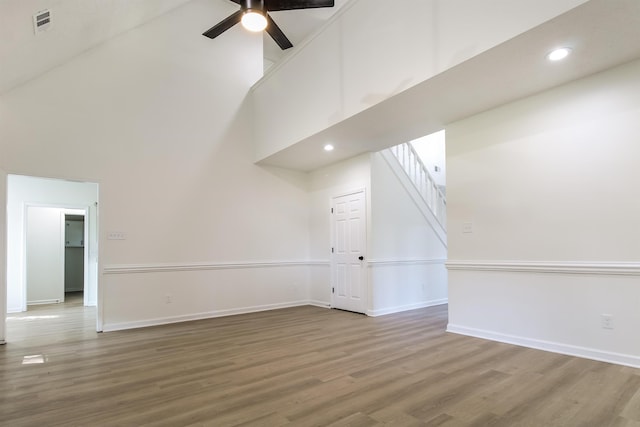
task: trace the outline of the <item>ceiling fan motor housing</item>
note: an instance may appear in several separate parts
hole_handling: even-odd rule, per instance
[[[241,4],[241,9],[246,10],[259,11],[260,13],[264,13],[265,9],[264,4],[264,0],[243,0]]]

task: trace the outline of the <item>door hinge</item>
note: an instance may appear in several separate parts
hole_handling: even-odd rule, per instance
[[[332,294],[335,294],[335,287],[332,287]]]
[[[334,253],[334,249],[333,246],[331,249],[331,253]]]
[[[334,211],[334,208],[331,208],[331,212],[333,215]]]

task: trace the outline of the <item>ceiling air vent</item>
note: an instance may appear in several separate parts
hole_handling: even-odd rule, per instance
[[[48,30],[51,26],[51,13],[48,9],[39,12],[33,15],[34,31],[36,35],[40,33]]]

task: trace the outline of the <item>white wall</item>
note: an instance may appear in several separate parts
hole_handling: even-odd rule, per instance
[[[227,16],[229,5],[215,1],[195,0],[161,17],[93,49],[35,80],[0,97],[0,147],[8,172],[100,182],[100,302],[105,330],[306,303],[308,298],[309,215],[305,176],[254,166],[250,114],[244,102],[251,86],[262,74],[262,36],[245,33],[238,26],[213,41],[201,36],[201,29]],[[125,232],[126,240],[106,240],[107,232]]]
[[[283,63],[271,68],[265,78],[255,86],[253,93],[256,135],[256,160],[261,160],[462,62],[585,2],[586,0],[523,0],[516,2],[509,0],[407,0],[390,2],[386,0],[360,0],[344,7],[336,18],[315,38],[305,46],[300,46]],[[282,117],[297,118],[287,122],[287,126],[281,126]]]
[[[447,249],[405,189],[381,154],[377,152],[371,156],[371,223],[369,264],[369,277],[372,299],[370,303],[370,314],[377,315],[440,304],[447,302],[447,274],[444,264],[447,257]]]
[[[327,306],[331,304],[330,254],[331,242],[330,206],[331,198],[364,188],[367,202],[367,249],[364,255],[367,263],[366,311],[368,315],[379,315],[437,304],[446,303],[447,293],[446,283],[447,274],[444,264],[446,257],[446,249],[401,185],[380,154],[366,154],[309,173],[310,209],[310,257],[315,263],[311,270],[310,300],[316,305]]]
[[[369,154],[353,158],[309,173],[309,203],[310,259],[315,261],[314,265],[311,270],[310,299],[315,305],[326,306],[331,305],[331,272],[330,268],[331,246],[331,221],[330,211],[332,198],[357,190],[364,189],[367,202],[367,211],[370,212],[370,195],[371,167]],[[367,218],[367,225],[369,228],[370,218]],[[364,255],[368,259],[368,253]]]
[[[8,179],[7,232],[8,245],[7,250],[7,310],[11,312],[26,311],[25,276],[25,263],[26,209],[28,205],[41,206],[56,206],[60,208],[83,208],[88,209],[89,235],[87,243],[89,247],[88,278],[88,287],[84,302],[88,305],[96,305],[97,301],[98,281],[98,216],[96,204],[98,200],[98,185],[94,183],[88,183],[49,179],[17,175],[9,175]]]
[[[640,61],[628,64],[461,121],[447,128],[447,178],[449,241],[450,330],[569,353],[640,366],[640,342],[636,339],[640,324],[640,290],[638,286],[640,243],[640,200],[635,189],[640,177],[637,161],[640,157]],[[602,329],[601,314],[613,315],[614,329]],[[463,233],[463,227],[471,228],[472,233]]]
[[[44,304],[60,302],[64,301],[64,229],[62,225],[64,213],[62,209],[31,206],[27,208],[26,221],[26,277],[27,305]]]

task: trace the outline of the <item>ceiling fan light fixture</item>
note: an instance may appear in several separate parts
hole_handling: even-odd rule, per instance
[[[213,39],[217,37],[237,24],[242,23],[243,27],[249,31],[258,32],[265,30],[268,34],[283,51],[294,46],[291,42],[270,16],[268,12],[291,10],[334,7],[336,1],[332,0],[230,0],[239,5],[240,9],[204,32],[203,36]]]
[[[243,14],[241,21],[243,27],[249,31],[254,32],[259,32],[264,30],[267,26],[267,20],[263,12],[250,9]]]

